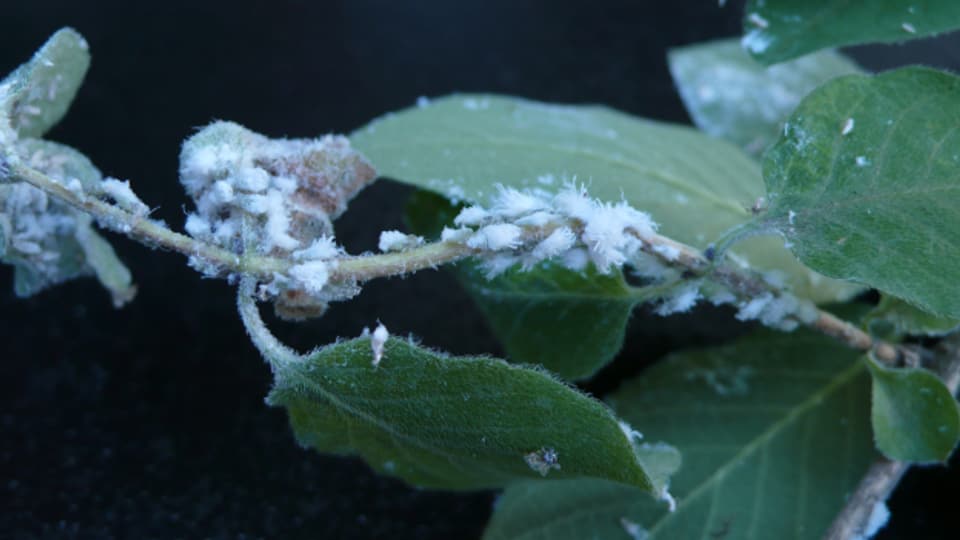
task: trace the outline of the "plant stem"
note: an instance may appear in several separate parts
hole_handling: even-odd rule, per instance
[[[241,255],[173,231],[162,224],[91,196],[69,190],[64,185],[41,172],[21,164],[9,164],[9,176],[15,181],[23,181],[68,204],[95,217],[105,227],[151,246],[156,246],[180,253],[188,257],[195,257],[223,269],[224,274],[231,273],[264,277],[286,272],[294,263],[286,259],[245,253]],[[330,273],[331,281],[353,280],[362,282],[381,277],[400,275],[446,264],[469,256],[474,250],[456,243],[440,242],[417,247],[403,252],[358,256],[349,256],[339,260]]]
[[[680,267],[699,277],[709,276],[744,298],[755,298],[767,293],[782,295],[784,291],[773,286],[751,272],[736,268],[730,265],[716,264],[705,256],[700,250],[655,233],[651,235],[637,236],[644,242],[644,252],[659,258],[664,264]],[[905,355],[899,348],[893,345],[873,338],[868,334],[854,325],[818,308],[816,317],[812,322],[800,321],[813,329],[836,339],[855,349],[867,352],[872,351],[877,359],[889,365],[896,365],[902,363]],[[662,255],[662,250],[654,249],[658,246],[667,246],[674,249],[678,254],[671,260]]]
[[[237,295],[237,304],[240,317],[251,340],[275,372],[280,371],[286,366],[301,361],[303,357],[277,339],[269,330],[262,319],[255,298],[256,279],[251,276],[244,276],[241,280]]]
[[[331,281],[353,280],[361,282],[381,277],[388,277],[407,274],[421,270],[433,268],[465,258],[478,251],[458,243],[441,241],[424,245],[400,252],[350,257],[338,260],[337,265],[330,270]]]
[[[161,223],[155,222],[92,196],[72,191],[62,184],[39,171],[15,162],[9,166],[9,173],[12,180],[25,182],[70,205],[95,217],[102,226],[128,236],[145,244],[157,246],[181,253],[189,257],[196,257],[212,263],[229,271],[255,275],[268,275],[285,269],[290,263],[275,258],[249,255],[242,257],[235,253],[194,239],[171,230]]]
[[[862,536],[876,504],[886,501],[904,474],[910,467],[909,463],[881,458],[872,465],[854,493],[849,497],[848,501],[823,538],[825,540],[846,540]],[[956,394],[960,381],[960,336],[954,335],[939,344],[936,356],[940,365],[935,367],[951,393]]]
[[[23,181],[66,203],[92,215],[103,225],[148,245],[162,247],[211,264],[226,274],[271,278],[274,274],[287,272],[294,263],[281,258],[251,254],[238,254],[173,231],[162,224],[91,196],[69,190],[64,185],[41,172],[18,163],[10,163],[8,175],[15,181]],[[378,278],[402,275],[447,264],[481,252],[457,242],[435,242],[400,252],[338,258],[330,269],[330,282],[347,281],[363,282]],[[708,277],[724,285],[742,299],[756,298],[764,294],[783,295],[784,291],[773,286],[751,272],[715,262],[697,249],[664,236],[654,233],[637,237],[643,241],[644,251],[670,266],[677,267],[697,277]],[[903,361],[904,356],[898,347],[874,339],[857,327],[819,309],[816,319],[805,324],[858,350],[873,351],[876,358],[885,363],[895,365]],[[677,255],[667,258],[663,253],[663,247],[669,247]],[[546,228],[542,233],[550,234]]]

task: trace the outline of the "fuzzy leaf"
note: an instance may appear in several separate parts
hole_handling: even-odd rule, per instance
[[[403,339],[388,339],[380,366],[373,367],[370,339],[359,338],[321,348],[306,362],[278,372],[277,381],[267,401],[287,409],[294,430],[301,443],[323,452],[361,456],[380,473],[396,476],[418,486],[447,489],[474,489],[500,487],[518,479],[597,477],[655,492],[679,463],[679,455],[669,446],[652,455],[629,440],[608,408],[544,373],[486,357],[449,357],[421,348]],[[557,463],[537,461],[544,451],[556,452]]]
[[[482,270],[469,263],[458,266],[458,274],[484,314],[512,360],[525,363],[539,364],[567,380],[587,379],[613,359],[622,347],[627,322],[634,307],[651,296],[642,289],[629,286],[620,273],[602,275],[591,269],[581,274],[553,264],[544,264],[534,272],[510,271],[491,280],[486,279]]]
[[[115,305],[119,307],[131,299],[135,292],[129,271],[117,257],[111,246],[94,229],[90,216],[51,198],[39,190],[22,182],[0,184],[0,229],[3,229],[4,248],[0,254],[0,261],[15,266],[14,288],[17,295],[22,297],[31,296],[53,285],[79,277],[94,274],[111,294]],[[15,142],[13,147],[24,163],[65,184],[75,178],[86,191],[93,188],[101,179],[100,171],[81,153],[67,146],[37,139],[26,139]]]
[[[900,42],[960,28],[960,4],[954,0],[864,0],[848,1],[826,0],[749,0],[744,19],[743,46],[750,51],[757,60],[767,65],[791,59],[819,49],[874,42]]]
[[[66,113],[81,84],[90,65],[90,56],[87,43],[81,35],[71,28],[64,28],[55,33],[34,55],[32,59],[12,72],[0,85],[0,105],[12,128],[21,137],[40,137],[61,120]]]
[[[942,336],[960,329],[960,320],[935,316],[913,306],[893,296],[883,295],[877,307],[865,316],[864,324],[873,334],[896,338],[907,335]]]
[[[863,72],[853,61],[835,51],[823,51],[776,66],[766,68],[754,61],[743,49],[738,40],[729,39],[692,45],[670,50],[668,56],[670,70],[686,107],[698,128],[711,135],[731,141],[756,156],[773,142],[779,134],[781,125],[805,95],[821,84],[837,76]]]
[[[643,431],[646,438],[671,440],[684,454],[684,465],[671,481],[670,490],[677,500],[676,512],[670,513],[665,504],[651,501],[632,488],[598,480],[573,480],[550,483],[526,482],[508,488],[499,501],[484,538],[490,540],[613,538],[633,538],[678,540],[712,538],[820,538],[876,456],[871,439],[868,406],[869,379],[856,353],[828,339],[803,330],[787,335],[763,332],[723,347],[673,354],[615,393],[610,402],[623,418]]]
[[[691,128],[639,119],[602,106],[570,106],[546,104],[510,97],[487,95],[457,95],[432,101],[429,105],[409,109],[380,118],[351,135],[351,143],[371,160],[382,175],[442,194],[454,201],[489,203],[497,183],[521,189],[536,189],[554,193],[573,178],[588,185],[590,196],[614,202],[624,199],[640,210],[650,213],[661,226],[661,233],[680,241],[702,248],[731,228],[749,220],[749,208],[764,191],[756,163],[731,144],[707,136]],[[798,295],[820,302],[846,299],[855,291],[847,284],[826,280],[803,267],[775,238],[753,238],[738,245],[735,250],[756,268],[784,272]]]
[[[960,438],[960,410],[955,400],[940,378],[927,370],[915,368],[888,368],[871,359],[866,359],[873,381],[872,421],[877,447],[889,459],[919,463],[945,463]]]
[[[779,230],[787,239],[796,255],[810,267],[829,276],[861,282],[903,299],[935,315],[960,319],[960,257],[960,142],[960,77],[921,67],[908,67],[873,76],[850,76],[836,79],[813,92],[790,118],[780,139],[763,158],[770,207],[761,225]]]

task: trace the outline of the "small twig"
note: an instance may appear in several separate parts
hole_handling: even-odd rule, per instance
[[[886,501],[904,474],[911,467],[908,463],[881,458],[873,464],[823,538],[825,540],[848,540],[863,534],[872,512],[877,504]],[[950,392],[956,394],[960,380],[960,336],[955,335],[939,344],[935,355],[936,365],[930,367],[936,368]]]
[[[237,293],[237,306],[241,319],[248,334],[255,346],[275,371],[281,369],[287,365],[299,362],[303,359],[301,355],[278,340],[270,331],[262,319],[255,298],[256,279],[251,276],[245,276],[241,281]]]
[[[658,258],[665,264],[681,267],[697,276],[704,277],[708,275],[742,297],[754,298],[766,293],[781,295],[783,291],[771,285],[761,278],[748,271],[742,270],[729,265],[717,264],[707,258],[700,250],[660,235],[655,234],[638,237],[644,242],[644,251]],[[904,354],[897,346],[875,339],[856,326],[825,311],[817,309],[817,316],[812,322],[799,321],[818,331],[843,342],[852,348],[866,352],[872,351],[877,359],[889,365],[901,364]],[[661,251],[656,250],[654,246],[670,246],[679,254],[671,260],[664,257]]]
[[[66,203],[94,216],[105,226],[148,245],[158,246],[213,264],[225,273],[271,279],[273,275],[286,273],[293,264],[290,260],[247,253],[238,254],[173,231],[162,224],[91,196],[69,190],[65,186],[39,171],[19,163],[10,163],[8,174],[12,179],[28,183]],[[374,279],[406,274],[447,264],[481,252],[457,242],[437,242],[394,253],[343,257],[335,260],[329,271],[330,282],[354,281],[360,283]],[[779,296],[785,292],[771,285],[755,274],[729,265],[717,264],[697,249],[658,234],[639,235],[645,251],[667,265],[680,268],[697,277],[708,277],[727,287],[741,298],[755,298],[767,293]],[[855,326],[819,309],[813,321],[800,321],[825,334],[835,338],[858,350],[873,351],[876,358],[890,365],[901,363],[904,355],[896,346],[876,340]],[[664,246],[676,256],[664,257]],[[538,236],[549,234],[549,228],[543,228]],[[530,236],[529,242],[538,239]]]
[[[850,347],[866,352],[872,350],[875,358],[889,365],[896,365],[901,364],[904,356],[899,347],[883,341],[875,339],[859,328],[827,312],[820,310],[817,318],[810,326],[818,331],[847,343]]]

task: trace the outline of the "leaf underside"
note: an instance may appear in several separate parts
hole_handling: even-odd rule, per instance
[[[889,340],[896,340],[908,335],[925,336],[943,336],[960,329],[960,320],[932,315],[893,296],[883,295],[877,306],[865,316],[864,325],[871,333],[884,337]]]
[[[671,49],[668,54],[670,70],[685,105],[697,127],[710,135],[728,140],[742,148],[752,155],[757,155],[773,142],[779,134],[781,125],[805,95],[824,82],[838,76],[863,72],[853,61],[834,51],[823,51],[775,66],[765,67],[753,60],[736,39],[728,39]]]
[[[267,401],[287,409],[293,429],[302,444],[323,452],[361,456],[376,470],[422,487],[462,490],[502,487],[515,480],[545,477],[549,479],[597,477],[655,492],[678,463],[679,455],[667,446],[658,455],[669,460],[662,462],[631,443],[608,408],[540,371],[484,357],[449,357],[424,349],[403,339],[389,338],[380,366],[373,367],[370,338],[358,338],[321,348],[305,362],[278,373],[276,385]],[[556,467],[547,460],[545,469],[534,466],[545,450],[556,454]]]
[[[847,76],[828,83],[807,97],[786,124],[783,135],[764,157],[764,171],[770,207],[762,225],[780,230],[792,246],[792,250],[806,265],[828,276],[860,282],[907,301],[935,315],[960,319],[960,227],[960,130],[960,77],[922,67],[908,67],[873,76]]]
[[[604,538],[633,538],[680,540],[710,538],[748,539],[787,538],[805,539],[821,537],[876,455],[871,438],[868,406],[869,378],[856,353],[819,336],[801,330],[788,336],[763,332],[728,346],[674,354],[622,388],[609,400],[620,415],[650,438],[667,438],[684,453],[684,465],[671,481],[670,491],[677,500],[676,512],[670,514],[665,505],[644,498],[634,489],[598,480],[572,480],[553,483],[527,482],[508,488],[499,502],[485,536],[485,540],[510,540]]]
[[[819,49],[875,42],[899,42],[932,35],[960,28],[960,4],[954,0],[863,0],[847,1],[825,0],[749,0],[745,10],[743,44],[759,62],[767,65],[788,60]]]

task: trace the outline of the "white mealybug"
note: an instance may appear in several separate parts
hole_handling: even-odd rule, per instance
[[[769,21],[768,21],[757,13],[749,13],[748,18],[749,22],[755,26],[762,29],[767,29],[769,26]]]
[[[847,118],[843,123],[841,131],[841,135],[845,136],[852,132],[854,128],[855,124],[855,120],[852,118]]]
[[[382,231],[378,243],[378,249],[382,252],[390,252],[401,251],[423,245],[425,241],[423,237],[407,234],[400,231],[392,230]]]
[[[519,191],[513,188],[498,186],[498,193],[493,205],[492,212],[498,216],[509,219],[513,219],[533,212],[546,209],[547,205],[545,201],[538,197],[532,194]]]
[[[291,267],[288,272],[289,276],[295,280],[308,292],[312,294],[318,294],[322,292],[328,281],[329,277],[328,263],[320,260],[315,260],[298,264]]]
[[[563,253],[573,247],[576,241],[576,236],[570,228],[566,227],[561,227],[555,230],[535,247],[532,253],[534,259],[539,261],[554,257]]]
[[[342,251],[332,236],[323,236],[314,239],[312,243],[306,248],[294,251],[292,254],[294,261],[313,261],[327,259],[331,259],[339,255]]]
[[[485,226],[467,240],[467,246],[476,249],[488,249],[493,251],[497,251],[507,249],[513,249],[519,246],[522,229],[514,224],[506,223],[499,223]]]
[[[143,217],[149,214],[149,207],[140,200],[132,190],[128,181],[123,181],[113,178],[106,178],[100,184],[100,188],[104,194],[110,197],[116,202],[118,206],[139,217]]]
[[[387,329],[383,324],[378,322],[378,326],[373,332],[371,336],[371,346],[373,357],[372,365],[377,368],[383,356],[385,343],[389,337],[389,333]]]
[[[463,209],[454,219],[454,224],[458,226],[475,226],[482,225],[490,216],[490,212],[479,206],[471,206]]]

